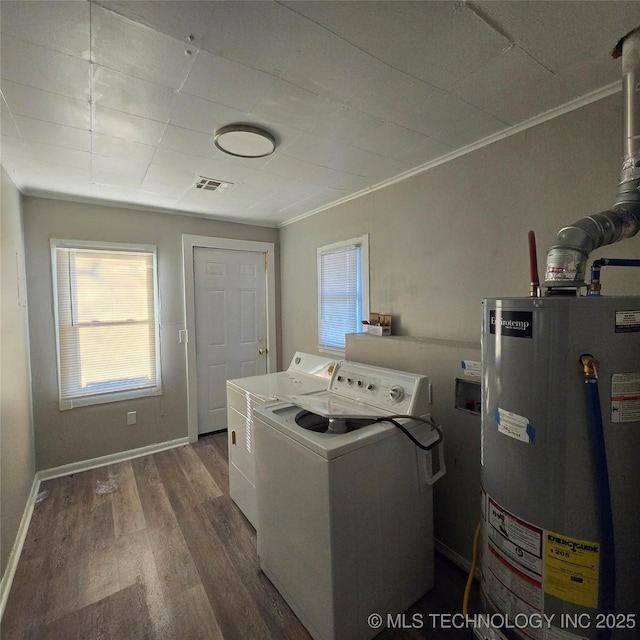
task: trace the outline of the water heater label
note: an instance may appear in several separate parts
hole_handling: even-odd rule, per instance
[[[640,373],[631,373],[627,374],[613,374],[611,380],[611,422],[615,423],[634,422],[640,422]]]
[[[530,443],[534,442],[535,438],[535,428],[526,417],[498,408],[494,414],[494,418],[498,426],[499,432],[523,442]]]
[[[617,333],[640,332],[640,310],[631,310],[629,311],[616,311],[616,321],[615,332]]]
[[[483,492],[484,508],[483,526],[484,530],[483,569],[482,573],[483,589],[495,608],[512,618],[540,616],[543,608],[544,596],[542,585],[543,561],[543,530],[519,518],[505,509]],[[526,628],[518,630],[517,637],[529,640],[543,640],[543,629]]]
[[[548,594],[571,603],[593,608],[598,607],[598,589],[600,548],[598,543],[573,538],[547,530],[545,536],[544,591]]]
[[[498,335],[525,338],[532,338],[533,334],[533,312],[527,311],[511,311],[499,309],[500,310],[490,310],[490,333]]]

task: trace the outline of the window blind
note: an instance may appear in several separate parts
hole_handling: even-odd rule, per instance
[[[160,382],[156,285],[155,251],[145,251],[55,246],[56,298],[60,406],[64,408],[143,395],[151,395],[160,392]]]
[[[360,331],[362,316],[361,248],[358,244],[329,250],[319,250],[318,261],[318,313],[319,346],[343,350],[345,346],[345,334]]]

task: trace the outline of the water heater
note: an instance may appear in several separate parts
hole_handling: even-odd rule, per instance
[[[482,485],[482,590],[489,612],[497,613],[501,633],[486,631],[482,638],[514,638],[525,640],[637,640],[640,636],[640,297],[579,297],[559,296],[483,300],[482,366],[483,390],[481,481]]]

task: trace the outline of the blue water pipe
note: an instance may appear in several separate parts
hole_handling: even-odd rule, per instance
[[[597,503],[601,537],[601,553],[599,595],[599,612],[605,616],[615,612],[616,564],[613,515],[605,441],[601,406],[597,381],[596,362],[593,356],[587,355],[581,357],[583,365],[589,405],[590,423],[595,466],[597,495]],[[612,633],[612,629],[600,629],[598,635],[598,640],[610,640]]]
[[[640,267],[640,260],[636,259],[618,259],[602,258],[593,262],[591,269],[591,281],[588,287],[587,295],[592,296],[599,296],[601,291],[600,276],[601,267],[608,266]]]

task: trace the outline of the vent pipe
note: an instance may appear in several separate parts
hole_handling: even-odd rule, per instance
[[[611,53],[614,58],[622,57],[624,116],[624,156],[616,203],[611,209],[583,218],[559,231],[555,244],[548,250],[544,286],[550,288],[576,288],[584,285],[587,259],[592,251],[598,248],[634,236],[640,229],[640,94],[640,26],[622,38]]]

